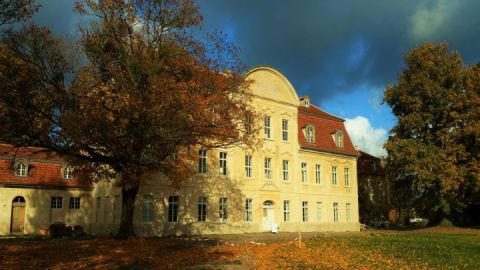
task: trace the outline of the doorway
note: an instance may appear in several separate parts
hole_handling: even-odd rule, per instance
[[[11,226],[11,233],[22,233],[24,232],[25,212],[26,203],[24,198],[22,196],[18,196],[13,199],[12,204]]]
[[[263,204],[263,230],[266,231],[272,231],[273,225],[275,224],[274,221],[274,205],[272,201],[265,201]]]

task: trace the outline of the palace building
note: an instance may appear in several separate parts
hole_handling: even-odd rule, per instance
[[[139,235],[150,236],[237,233],[272,231],[359,231],[359,220],[357,178],[357,161],[358,153],[353,146],[342,119],[328,113],[311,104],[308,97],[299,98],[291,83],[278,71],[270,67],[261,66],[251,69],[245,77],[252,80],[253,106],[262,118],[260,135],[264,140],[262,146],[254,151],[240,146],[210,150],[198,149],[198,173],[175,189],[161,173],[150,175],[142,184],[137,197],[134,219],[135,231]],[[56,221],[62,221],[70,226],[81,224],[87,232],[94,234],[115,233],[119,226],[121,209],[121,191],[111,183],[101,182],[91,186],[79,180],[67,180],[64,176],[68,166],[57,160],[25,158],[27,163],[44,162],[54,169],[28,170],[26,178],[18,175],[21,169],[9,170],[10,175],[6,176],[5,166],[0,169],[0,205],[3,209],[0,215],[0,235],[24,229],[24,233],[32,233]],[[72,198],[78,198],[78,209],[72,207]],[[8,160],[12,157],[0,153],[0,159]],[[47,175],[43,179],[51,184],[42,184],[42,171]],[[22,179],[30,179],[28,184],[22,183]]]

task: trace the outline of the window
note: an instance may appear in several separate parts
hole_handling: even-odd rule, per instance
[[[337,168],[336,166],[332,166],[332,185],[337,185],[337,174],[336,170]]]
[[[284,141],[288,141],[288,120],[284,119],[282,119],[282,140]]]
[[[252,178],[252,156],[250,155],[246,155],[245,158],[245,174],[246,178]]]
[[[27,176],[27,165],[24,163],[20,162],[16,164],[15,168],[15,172],[16,176]]]
[[[283,179],[284,181],[288,181],[289,180],[289,176],[288,165],[289,164],[288,160],[283,160],[282,165],[282,169]]]
[[[315,167],[315,174],[316,184],[321,184],[321,168],[320,164],[316,164]]]
[[[308,220],[308,203],[307,201],[303,201],[302,204],[302,220],[303,222],[307,222]]]
[[[333,212],[334,222],[338,222],[338,217],[339,215],[338,210],[339,212],[338,207],[338,203],[333,203]]]
[[[73,169],[70,165],[66,165],[63,170],[63,179],[64,179],[68,180],[72,178],[73,173]]]
[[[314,143],[314,130],[313,126],[307,126],[306,132],[307,138],[307,142],[310,143]]]
[[[154,205],[154,200],[152,195],[144,195],[143,198],[143,222],[150,223],[153,221]]]
[[[351,218],[351,207],[350,203],[346,203],[346,221],[349,222],[350,222]]]
[[[247,198],[245,202],[245,207],[246,221],[249,222],[253,221],[253,216],[252,203],[252,199]]]
[[[349,168],[344,168],[344,176],[345,186],[350,186],[349,172]]]
[[[344,144],[343,139],[343,132],[338,130],[335,133],[335,143],[338,148],[343,148]]]
[[[271,158],[265,158],[265,178],[267,179],[271,179]]]
[[[218,172],[222,175],[227,175],[227,153],[225,152],[220,152],[219,155],[220,156],[219,163],[220,171]]]
[[[316,205],[316,217],[318,222],[321,222],[322,220],[322,202],[317,202]]]
[[[62,202],[63,198],[61,197],[51,197],[51,208],[54,209],[61,209],[62,207]]]
[[[303,162],[301,164],[301,177],[302,183],[307,183],[307,163]]]
[[[288,200],[284,200],[283,205],[284,222],[288,222],[290,219],[290,202]]]
[[[207,197],[199,197],[198,206],[198,221],[200,222],[204,222],[206,221],[207,213]]]
[[[252,126],[253,122],[252,117],[251,115],[247,115],[245,118],[245,130],[246,134],[251,134],[252,132]]]
[[[178,205],[179,197],[177,196],[169,196],[168,201],[168,222],[177,222],[178,220]]]
[[[206,173],[207,171],[207,151],[203,149],[200,149],[199,152],[198,168],[198,172],[201,173]]]
[[[69,204],[69,208],[72,209],[79,209],[80,207],[80,197],[70,197]]]
[[[227,198],[220,198],[219,201],[219,219],[221,222],[225,222],[226,221],[228,216],[227,213]]]
[[[270,139],[271,137],[271,117],[269,116],[265,116],[264,119],[264,134],[265,138]]]

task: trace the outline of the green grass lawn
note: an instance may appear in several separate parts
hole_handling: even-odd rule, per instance
[[[318,247],[319,248],[329,242],[332,242],[354,250],[354,259],[360,263],[372,266],[376,266],[380,269],[385,268],[391,268],[395,269],[398,265],[403,265],[409,268],[458,269],[480,269],[480,234],[429,234],[407,233],[400,233],[398,234],[372,234],[369,236],[348,236],[324,237],[313,239],[309,242],[312,248]],[[372,256],[372,254],[380,254],[382,258],[389,258],[382,260],[378,260],[378,256]],[[385,263],[391,261],[390,265]]]

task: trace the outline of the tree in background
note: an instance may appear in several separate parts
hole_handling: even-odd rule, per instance
[[[35,5],[35,0],[0,0],[0,26],[14,23],[27,20],[39,9],[39,5]]]
[[[122,191],[122,214],[118,238],[124,239],[134,234],[133,227],[134,202],[142,182],[150,173],[161,171],[175,183],[188,179],[193,171],[192,161],[198,153],[198,147],[210,148],[230,146],[238,144],[252,145],[254,139],[251,134],[244,132],[245,121],[253,116],[247,84],[242,75],[243,69],[234,46],[225,42],[221,35],[212,35],[206,38],[195,37],[196,30],[202,21],[198,8],[191,0],[166,0],[162,1],[140,0],[131,1],[117,0],[87,0],[76,3],[75,9],[80,13],[94,17],[90,25],[81,27],[80,49],[85,63],[77,69],[71,62],[65,45],[47,30],[32,26],[6,38],[0,48],[0,130],[0,141],[14,144],[39,146],[66,155],[75,166],[77,173],[87,174],[95,180],[114,179]]]
[[[393,189],[393,201],[399,208],[416,210],[421,214],[427,215],[434,222],[461,212],[476,203],[474,199],[480,188],[480,66],[465,66],[458,52],[451,52],[445,43],[439,44],[426,44],[410,51],[405,58],[406,66],[399,77],[397,83],[386,88],[384,100],[392,109],[393,114],[397,117],[397,123],[391,131],[391,135],[385,145],[388,152],[387,163],[387,173]]]

